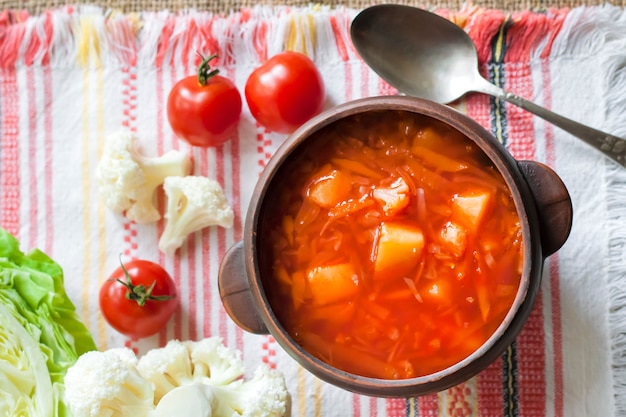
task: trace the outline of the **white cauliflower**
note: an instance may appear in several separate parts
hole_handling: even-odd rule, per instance
[[[216,406],[216,399],[212,389],[209,385],[198,382],[178,387],[167,393],[162,397],[155,409],[155,413],[154,417],[177,417],[181,416],[190,417],[211,417],[215,415],[214,410]]]
[[[171,341],[164,347],[150,350],[138,360],[131,350],[124,348],[111,349],[103,352],[94,351],[83,354],[68,371],[65,378],[66,399],[74,417],[287,417],[290,413],[290,398],[282,373],[264,364],[260,366],[249,381],[244,379],[244,366],[239,352],[226,347],[220,338],[214,337],[196,341]]]
[[[172,410],[180,401],[187,402],[192,398],[200,398],[203,404],[211,404],[212,410],[207,416],[220,417],[242,416],[247,417],[282,417],[288,415],[290,404],[290,397],[282,374],[264,364],[257,369],[252,379],[244,381],[244,367],[239,353],[224,346],[220,338],[206,338],[199,341],[170,341],[164,348],[150,350],[139,361],[137,367],[142,376],[152,383],[155,394],[156,416],[163,417],[172,414],[166,413],[161,414],[161,410]]]
[[[164,216],[166,223],[158,245],[160,250],[164,253],[171,256],[181,246],[188,235],[207,227],[215,225],[227,228],[233,227],[234,213],[228,202],[220,185],[217,181],[203,176],[188,176],[182,177],[170,176],[163,182],[163,188],[167,197],[167,206]]]
[[[151,384],[140,375],[136,368],[137,358],[131,350],[126,348],[115,348],[103,352],[99,351],[90,351],[80,356],[75,364],[69,368],[65,377],[65,396],[70,409],[75,417],[150,417],[154,411],[154,394]]]
[[[138,223],[148,223],[157,221],[162,217],[154,203],[155,191],[168,176],[185,176],[191,172],[191,160],[186,153],[173,150],[157,157],[149,157],[141,154],[137,148],[136,136],[131,131],[120,131],[107,137],[104,146],[103,154],[96,168],[96,178],[99,188],[99,192],[106,206],[114,212],[124,213],[127,218]]]

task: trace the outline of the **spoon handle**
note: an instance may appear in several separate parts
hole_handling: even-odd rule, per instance
[[[482,88],[476,90],[502,99],[510,103],[518,106],[540,117],[567,132],[577,137],[598,150],[624,167],[626,167],[626,139],[621,138],[590,127],[567,118],[509,92],[505,91],[499,87],[487,82],[487,85],[481,85]]]

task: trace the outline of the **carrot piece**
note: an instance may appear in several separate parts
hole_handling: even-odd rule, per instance
[[[474,231],[479,228],[491,205],[493,198],[491,193],[487,191],[473,191],[455,195],[452,200],[453,213],[453,217],[471,230]]]
[[[331,163],[338,167],[342,169],[348,170],[354,173],[373,179],[380,179],[384,178],[384,174],[380,172],[368,167],[362,163],[355,160],[346,159],[342,158],[332,158]]]
[[[316,321],[326,328],[340,328],[351,322],[355,313],[356,308],[354,302],[348,302],[344,303],[339,303],[321,306],[307,310],[307,314],[302,317],[302,322],[307,324],[310,328]]]
[[[412,149],[412,154],[416,156],[426,165],[433,168],[437,171],[452,172],[457,172],[468,168],[468,164],[448,157],[432,150],[421,146],[414,146]]]
[[[292,284],[292,280],[284,266],[280,266],[276,268],[274,272],[274,276],[277,280],[279,282],[284,285],[290,286]]]
[[[302,204],[297,213],[294,219],[294,229],[297,234],[301,234],[304,229],[305,229],[315,222],[320,214],[321,210],[320,206],[317,205],[307,199],[305,199]]]
[[[482,279],[475,279],[475,288],[478,301],[478,305],[480,310],[483,321],[486,322],[489,316],[491,308],[491,299],[487,285],[486,281],[483,277]]]
[[[374,263],[374,279],[380,279],[393,278],[407,273],[418,264],[422,256],[422,252],[425,244],[424,235],[419,227],[398,222],[392,223],[385,222],[379,226],[377,239],[375,240],[373,253]]]
[[[316,305],[325,305],[345,300],[356,295],[358,291],[358,277],[351,264],[347,263],[332,265],[320,266],[310,269],[307,273],[307,280],[313,303]]]
[[[305,275],[301,271],[297,271],[291,275],[291,296],[294,307],[297,310],[305,301],[307,297],[306,290],[306,280]]]
[[[366,195],[358,199],[349,199],[340,203],[334,207],[329,210],[329,216],[336,218],[340,218],[359,211],[363,209],[371,206],[375,203],[373,199]]]
[[[282,222],[283,230],[288,242],[292,247],[294,243],[294,221],[293,217],[289,215],[285,215]]]
[[[425,126],[420,128],[414,138],[413,146],[424,146],[430,148],[436,148],[441,145],[441,134],[432,126]]]
[[[411,175],[416,178],[419,179],[420,183],[426,186],[432,190],[442,190],[450,187],[451,183],[452,182],[437,172],[424,166],[424,164],[416,158],[406,158],[404,169]]]
[[[340,170],[330,169],[326,167],[312,180],[306,192],[306,197],[323,208],[330,208],[335,206],[348,198],[352,189],[352,181],[350,175]]]

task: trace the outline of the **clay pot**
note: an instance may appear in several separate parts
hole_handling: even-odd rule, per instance
[[[281,347],[302,366],[321,379],[344,389],[366,395],[386,397],[410,397],[443,390],[469,379],[497,359],[514,340],[526,322],[540,288],[544,260],[564,244],[570,232],[572,221],[572,205],[567,189],[557,174],[548,167],[538,162],[515,160],[493,136],[472,119],[450,107],[415,98],[390,96],[360,99],[332,108],[309,121],[290,136],[269,162],[258,181],[249,206],[243,232],[243,240],[235,244],[224,257],[219,272],[219,290],[225,309],[236,324],[246,331],[259,334],[270,333]],[[462,133],[477,144],[499,170],[510,189],[521,219],[524,245],[524,265],[519,289],[512,307],[492,337],[467,358],[446,369],[430,375],[410,379],[392,380],[375,379],[347,373],[329,365],[306,352],[284,329],[272,310],[263,286],[264,263],[262,229],[266,211],[272,210],[273,200],[266,197],[283,163],[297,154],[314,132],[345,117],[377,110],[402,110],[425,115],[448,124]]]

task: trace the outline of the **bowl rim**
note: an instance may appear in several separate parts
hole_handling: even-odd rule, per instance
[[[544,259],[539,241],[538,217],[529,188],[518,168],[517,162],[507,150],[484,128],[468,116],[449,106],[414,97],[402,96],[377,96],[353,100],[336,106],[321,113],[304,124],[286,139],[268,162],[260,176],[251,199],[244,227],[243,239],[246,269],[253,301],[268,330],[283,349],[306,369],[321,379],[348,390],[361,394],[384,397],[395,397],[420,395],[444,390],[472,377],[498,358],[512,342],[527,320],[539,290]],[[346,117],[368,112],[374,110],[403,110],[427,116],[449,125],[462,133],[479,146],[501,174],[512,195],[520,218],[524,249],[523,272],[514,302],[501,323],[489,338],[475,351],[464,359],[438,372],[413,378],[393,380],[367,377],[344,371],[329,364],[307,352],[293,339],[282,325],[273,311],[263,288],[260,269],[256,258],[259,218],[265,203],[263,199],[283,163],[310,136],[319,130]]]

